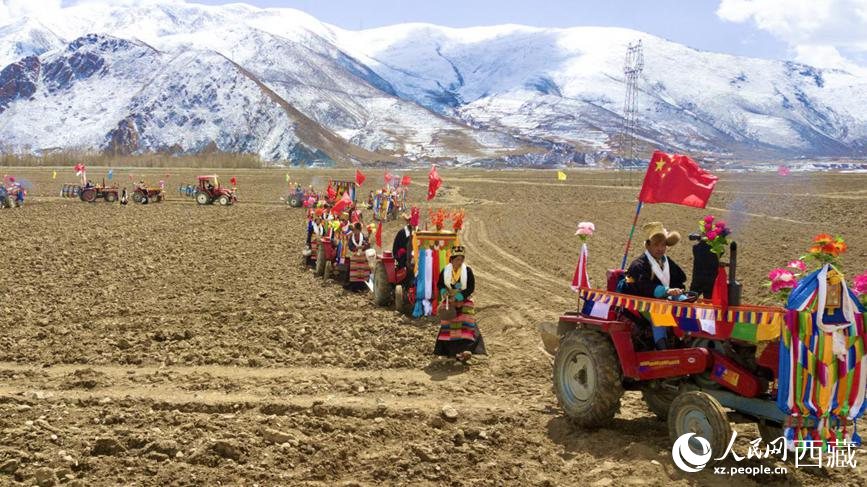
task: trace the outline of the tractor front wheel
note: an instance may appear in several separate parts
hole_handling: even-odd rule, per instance
[[[211,199],[209,195],[205,192],[200,192],[196,193],[196,200],[197,204],[202,205],[207,205],[211,203]]]
[[[222,206],[228,206],[231,202],[230,198],[226,195],[221,195],[218,199],[219,205]]]
[[[671,405],[668,415],[668,424],[670,440],[676,445],[680,442],[685,444],[681,445],[679,451],[680,457],[693,464],[697,468],[701,467],[693,461],[694,460],[703,465],[712,465],[716,463],[711,459],[715,456],[720,457],[724,454],[732,436],[732,429],[726,413],[722,406],[713,396],[701,391],[692,391],[678,395]],[[678,440],[684,435],[693,434],[688,439]]]
[[[113,203],[117,201],[118,197],[117,193],[111,192],[107,192],[104,196],[104,201],[109,203]]]
[[[374,300],[377,305],[382,307],[389,306],[394,298],[393,293],[393,288],[391,284],[388,280],[388,275],[385,266],[382,262],[378,262],[375,269],[374,276]]]
[[[137,204],[141,204],[143,200],[143,197],[141,193],[136,191],[137,192],[133,192],[132,197],[133,202]]]
[[[329,260],[325,262],[324,266],[324,270],[322,276],[326,280],[332,277],[333,272],[333,268],[334,266],[332,261]]]
[[[554,363],[554,387],[560,406],[576,426],[587,428],[598,428],[609,424],[618,410],[623,393],[622,376],[617,354],[609,338],[598,332],[587,330],[575,330],[566,335],[560,343]]]

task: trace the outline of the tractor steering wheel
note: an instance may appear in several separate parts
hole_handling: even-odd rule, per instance
[[[686,291],[681,295],[685,298],[681,301],[684,302],[696,302],[699,297],[699,293],[692,291]]]

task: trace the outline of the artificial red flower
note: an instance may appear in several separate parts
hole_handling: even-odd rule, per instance
[[[823,233],[818,235],[814,237],[813,241],[818,244],[823,245],[829,243],[833,241],[833,237],[831,235]]]

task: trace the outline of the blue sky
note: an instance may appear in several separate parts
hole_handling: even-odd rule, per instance
[[[720,4],[719,0],[607,0],[600,1],[572,0],[448,0],[426,1],[386,0],[247,0],[243,2],[261,7],[288,7],[302,10],[322,21],[349,29],[369,28],[406,22],[425,22],[455,27],[516,23],[542,27],[609,26],[632,28],[672,40],[699,49],[740,55],[778,59],[792,58],[788,45],[771,34],[746,22],[731,22],[722,19],[715,13]],[[198,3],[215,4],[234,3],[221,0],[192,0]]]

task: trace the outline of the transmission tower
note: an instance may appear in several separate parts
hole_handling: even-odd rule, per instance
[[[637,111],[636,106],[637,83],[644,66],[644,61],[642,41],[638,40],[636,44],[630,43],[627,49],[624,66],[624,70],[626,89],[624,105],[624,113],[619,140],[619,146],[622,160],[618,167],[623,170],[625,161],[631,161],[634,157],[634,143],[636,128]],[[632,164],[630,162],[630,185],[631,181]]]

